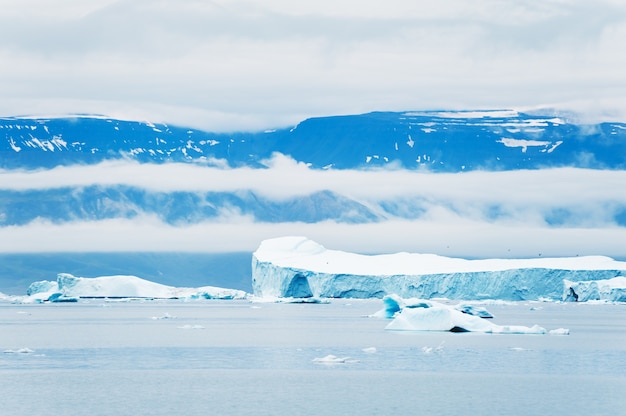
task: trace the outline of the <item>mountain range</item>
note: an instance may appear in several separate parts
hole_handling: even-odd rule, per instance
[[[308,119],[293,127],[262,132],[212,133],[183,127],[90,116],[51,118],[8,117],[0,119],[0,169],[31,171],[64,166],[97,164],[104,161],[119,160],[145,164],[181,163],[232,168],[247,167],[263,169],[274,153],[281,153],[316,170],[373,169],[389,168],[428,172],[502,171],[565,167],[617,170],[626,169],[626,123],[575,124],[553,114],[528,114],[505,110],[494,111],[373,113]],[[133,218],[142,214],[156,215],[163,222],[176,225],[202,222],[216,218],[228,211],[252,217],[256,221],[275,223],[290,221],[313,223],[326,220],[348,223],[375,222],[390,216],[410,219],[419,217],[425,211],[424,200],[385,200],[374,204],[328,190],[281,198],[271,198],[249,189],[218,191],[163,191],[124,184],[95,184],[21,189],[0,188],[0,226],[23,225],[37,219],[60,223],[76,220],[99,220],[111,218]],[[566,210],[556,209],[544,215],[548,224],[566,223],[572,214]],[[626,207],[617,206],[610,214],[618,224],[626,225]],[[488,207],[492,215],[502,216],[499,207]]]
[[[407,169],[422,169],[435,172],[458,172],[472,170],[497,170],[534,169],[566,166],[596,169],[626,169],[626,124],[614,122],[580,124],[554,114],[529,114],[506,110],[486,111],[375,112],[367,114],[313,118],[305,120],[293,127],[257,132],[212,133],[184,127],[146,122],[117,120],[105,117],[83,116],[48,118],[0,117],[0,168],[11,169],[18,168],[33,169],[72,164],[90,164],[112,159],[126,159],[146,163],[182,162],[187,163],[226,164],[231,167],[260,167],[276,151],[317,169],[357,169],[390,165]]]
[[[496,189],[485,189],[491,196],[460,202],[452,200],[460,189],[448,189],[443,193],[428,194],[437,187],[409,189],[391,197],[380,196],[380,187],[370,189],[371,198],[356,195],[346,187],[327,189],[322,186],[313,191],[285,192],[278,196],[257,191],[254,187],[233,188],[205,187],[211,191],[139,186],[131,181],[84,181],[79,185],[56,184],[53,180],[44,184],[32,179],[51,174],[55,168],[97,166],[100,177],[110,175],[108,162],[130,163],[130,175],[145,175],[143,167],[168,164],[223,169],[226,178],[230,169],[251,168],[249,175],[271,168],[271,160],[277,152],[308,167],[310,173],[354,171],[436,173],[464,176],[482,172],[540,171],[535,194],[549,196],[543,169],[560,168],[625,171],[626,167],[626,123],[611,122],[584,125],[558,113],[522,113],[508,110],[484,111],[377,112],[368,114],[312,118],[290,127],[259,132],[212,133],[187,127],[86,115],[59,117],[0,117],[0,228],[21,228],[37,221],[59,225],[121,218],[131,220],[149,215],[168,225],[181,226],[224,220],[225,211],[255,223],[335,223],[354,224],[381,223],[389,219],[414,220],[442,211],[483,221],[518,220],[520,213],[544,222],[548,227],[585,227],[591,212],[601,225],[626,227],[626,204],[615,187],[608,190],[614,197],[577,198],[565,201],[551,200],[542,206],[519,197],[510,206]],[[5,253],[0,254],[0,290],[21,294],[32,280],[52,279],[60,271],[88,277],[109,274],[132,274],[170,285],[212,285],[250,290],[250,252],[215,255],[195,253]],[[27,186],[10,186],[14,172],[26,177]],[[298,182],[298,178],[285,177],[265,186],[279,188],[287,182]],[[567,186],[568,170],[549,177]],[[359,188],[373,186],[358,182],[350,182]],[[426,175],[418,181],[432,181],[435,177]],[[459,186],[455,179],[441,186]],[[173,182],[184,183],[188,178],[182,177]]]

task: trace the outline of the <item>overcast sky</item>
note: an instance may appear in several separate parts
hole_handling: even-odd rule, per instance
[[[305,2],[289,0],[1,0],[0,9],[0,116],[75,113],[97,113],[121,118],[144,119],[216,131],[271,128],[292,125],[310,116],[359,113],[377,110],[398,110],[553,107],[578,110],[587,116],[626,120],[626,3],[622,0],[472,0],[422,1],[322,0]]]

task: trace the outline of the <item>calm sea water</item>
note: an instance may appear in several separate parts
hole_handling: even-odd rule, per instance
[[[523,303],[487,306],[497,324],[541,325],[548,329],[570,328],[570,336],[540,335],[502,335],[385,331],[386,320],[366,317],[383,307],[381,300],[335,300],[328,304],[281,304],[240,301],[177,301],[107,302],[92,300],[71,304],[22,305],[0,304],[0,406],[0,415],[59,414],[102,415],[337,415],[427,414],[450,415],[622,415],[626,406],[626,305]],[[331,355],[347,359],[337,364],[322,364],[314,360]]]

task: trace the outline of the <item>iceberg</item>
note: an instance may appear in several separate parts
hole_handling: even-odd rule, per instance
[[[574,281],[564,280],[563,283],[564,288],[562,298],[566,301],[598,301],[621,302],[626,302],[626,276],[620,276],[609,279],[586,281]]]
[[[605,256],[589,256],[554,258],[468,260],[431,254],[401,253],[378,255],[364,255],[328,249],[306,237],[288,236],[262,241],[252,257],[252,287],[255,296],[282,298],[379,298],[395,293],[402,298],[473,300],[495,299],[516,301],[527,300],[564,299],[563,290],[564,281],[583,282],[607,280],[626,275],[626,262],[621,262]]]
[[[8,349],[3,351],[3,353],[8,354],[31,354],[35,352],[35,351],[29,348],[25,347],[23,348],[22,348],[15,350]]]
[[[438,331],[461,332],[478,332],[496,334],[537,334],[568,335],[569,329],[560,328],[549,331],[538,325],[529,326],[517,325],[497,325],[486,318],[492,318],[491,314],[487,314],[483,317],[467,313],[467,309],[462,305],[451,306],[438,302],[428,300],[410,299],[405,300],[395,295],[390,295],[383,298],[384,308],[372,316],[393,319],[386,327],[387,330],[406,331]]]
[[[431,307],[408,308],[402,309],[385,328],[389,330],[432,331],[469,332],[498,333],[505,334],[543,334],[547,333],[546,329],[537,325],[530,327],[518,325],[508,325],[504,326],[495,324],[477,316],[466,314],[458,310],[439,303],[434,303]]]
[[[32,283],[27,290],[27,296],[21,301],[26,302],[71,302],[76,301],[80,298],[151,298],[172,299],[176,298],[197,299],[242,299],[247,297],[247,293],[243,291],[234,289],[228,289],[210,286],[195,288],[182,288],[169,286],[149,281],[135,276],[121,275],[96,277],[92,278],[78,277],[65,273],[59,273],[56,281],[41,281]]]
[[[334,355],[330,354],[324,357],[320,357],[313,359],[314,364],[315,363],[331,365],[336,364],[356,363],[360,362],[349,357],[338,357]]]

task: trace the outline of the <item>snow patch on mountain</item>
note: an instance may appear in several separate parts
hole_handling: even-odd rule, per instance
[[[526,140],[522,139],[503,138],[497,141],[497,142],[502,144],[507,147],[517,147],[521,148],[523,153],[526,153],[528,147],[532,146],[541,147],[545,147],[549,146],[553,143],[549,141]]]

